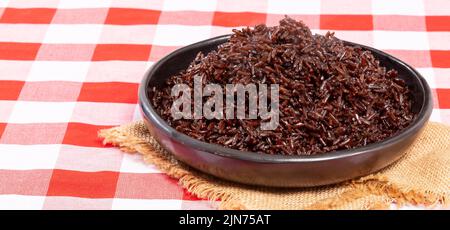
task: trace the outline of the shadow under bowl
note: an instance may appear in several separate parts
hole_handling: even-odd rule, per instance
[[[395,135],[382,141],[358,148],[347,150],[343,150],[310,156],[295,156],[273,155],[241,151],[214,144],[202,142],[177,131],[171,127],[157,114],[150,101],[148,91],[150,87],[163,87],[167,78],[187,68],[198,52],[208,53],[227,41],[230,35],[225,35],[206,40],[178,49],[160,60],[151,67],[142,80],[139,90],[139,104],[145,123],[151,134],[160,144],[164,148],[174,155],[177,159],[196,169],[208,174],[227,180],[245,184],[282,187],[307,187],[331,184],[370,174],[379,170],[391,164],[403,156],[424,127],[431,114],[432,108],[432,99],[429,86],[421,75],[411,67],[402,61],[388,54],[373,48],[345,41],[345,45],[357,45],[366,50],[370,50],[384,68],[397,70],[400,78],[404,79],[412,94],[413,104],[412,109],[416,116],[415,120],[406,128]]]

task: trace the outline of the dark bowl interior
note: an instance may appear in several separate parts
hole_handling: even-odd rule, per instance
[[[349,150],[344,150],[310,156],[287,156],[245,152],[199,141],[177,131],[168,125],[155,111],[147,96],[149,87],[163,87],[167,78],[186,68],[199,52],[207,53],[217,48],[217,46],[227,41],[229,34],[203,41],[178,49],[154,64],[146,74],[140,86],[139,93],[139,104],[146,124],[150,132],[161,145],[178,159],[201,171],[223,179],[246,184],[283,187],[309,187],[336,183],[375,172],[398,160],[406,151],[423,128],[430,116],[432,109],[432,101],[429,87],[421,75],[408,65],[394,57],[381,51],[361,45],[348,42],[344,42],[349,45],[358,45],[365,49],[370,50],[383,66],[397,70],[400,78],[404,79],[413,94],[413,112],[418,114],[412,124],[394,136],[377,143],[370,144],[366,146]]]

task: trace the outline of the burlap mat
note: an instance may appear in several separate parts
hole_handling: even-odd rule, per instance
[[[431,207],[436,205],[448,207],[450,190],[450,127],[442,124],[430,122],[417,140],[402,159],[378,173],[354,180],[336,185],[312,188],[304,188],[288,189],[247,186],[226,181],[201,173],[178,161],[170,154],[160,147],[150,135],[142,121],[101,131],[98,135],[104,139],[104,143],[110,143],[129,153],[137,152],[143,155],[144,160],[148,163],[156,165],[161,171],[174,178],[178,179],[181,186],[197,196],[204,199],[219,201],[219,209],[386,209],[392,204],[402,205],[407,204]]]

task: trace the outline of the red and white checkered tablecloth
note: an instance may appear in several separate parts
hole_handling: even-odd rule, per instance
[[[15,0],[0,0],[0,209],[208,209],[214,206],[188,194],[180,188],[175,180],[169,178],[150,165],[144,164],[140,156],[124,154],[111,146],[104,146],[96,136],[98,130],[140,119],[137,107],[137,89],[144,72],[157,60],[178,47],[229,32],[234,28],[262,23],[273,25],[286,14],[304,21],[316,32],[336,31],[336,37],[372,46],[388,52],[411,64],[425,77],[433,90],[434,102],[432,120],[450,124],[450,0],[309,0],[305,1],[285,0],[41,0],[34,1]]]

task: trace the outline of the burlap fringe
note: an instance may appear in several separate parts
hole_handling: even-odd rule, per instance
[[[189,166],[185,165],[180,162],[175,161],[167,155],[168,153],[155,142],[151,142],[149,143],[138,138],[126,135],[117,128],[110,128],[112,129],[101,130],[99,133],[99,137],[104,138],[103,143],[118,146],[120,150],[130,154],[139,153],[143,155],[145,161],[154,165],[160,170],[169,176],[178,180],[180,185],[190,193],[202,199],[205,199],[211,201],[220,201],[218,208],[228,210],[242,210],[246,209],[239,201],[238,199],[232,196],[232,194],[228,194],[221,190],[214,187],[210,186],[208,182],[201,178],[195,176],[197,172],[188,170]],[[153,151],[156,151],[161,154],[152,154]]]
[[[179,184],[190,193],[202,199],[213,201],[220,201],[218,209],[235,210],[243,210],[248,208],[239,201],[239,198],[210,184],[207,180],[203,179],[199,172],[180,162],[171,157],[169,153],[160,147],[158,143],[152,139],[150,143],[145,140],[131,136],[119,130],[119,127],[99,131],[99,137],[104,138],[103,143],[117,146],[123,151],[129,153],[139,153],[143,155],[145,161],[154,165],[160,170],[169,176],[179,180]],[[427,191],[421,191],[402,187],[391,183],[384,177],[378,174],[374,174],[347,183],[351,184],[351,189],[345,191],[338,196],[319,201],[305,208],[308,209],[317,209],[321,210],[338,209],[353,200],[361,198],[368,195],[373,195],[383,197],[382,199],[369,204],[363,209],[389,209],[392,202],[400,206],[405,204],[420,205],[432,208],[437,205],[441,205],[445,207],[449,207],[449,193],[437,194]]]
[[[368,195],[382,196],[384,198],[382,202],[376,202],[366,207],[365,209],[389,209],[394,202],[398,208],[399,207],[407,204],[412,205],[422,205],[429,208],[434,208],[438,205],[442,205],[444,207],[448,207],[449,194],[437,194],[430,191],[423,191],[405,188],[391,183],[386,177],[378,174],[374,174],[355,180],[349,182],[352,188],[338,195],[339,196],[320,201],[306,208],[307,209],[325,210],[332,209],[336,209],[353,200],[361,198]]]

